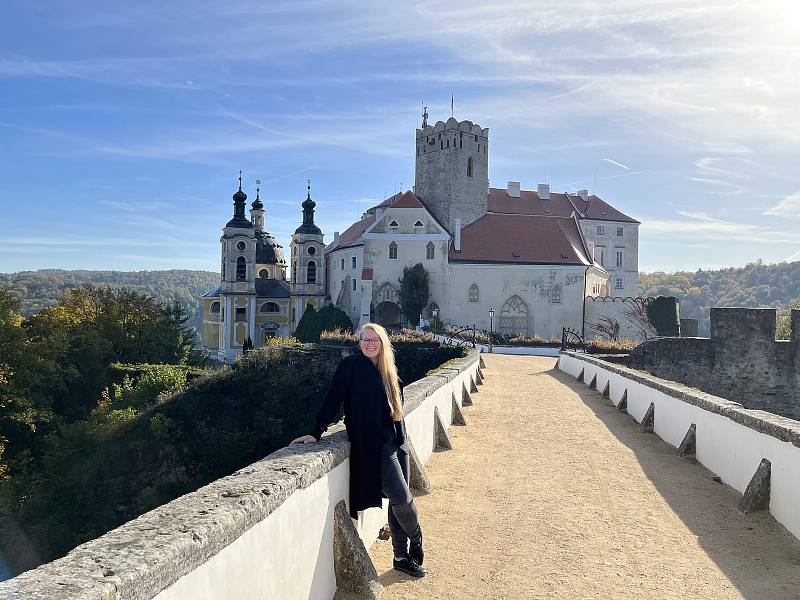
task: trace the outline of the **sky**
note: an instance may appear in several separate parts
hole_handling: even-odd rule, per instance
[[[644,0],[488,2],[219,1],[165,2],[3,2],[0,40],[0,273],[46,268],[138,270],[219,268],[219,235],[230,214],[240,168],[250,200],[260,179],[268,229],[288,251],[291,234],[300,223],[308,178],[326,242],[386,196],[414,185],[414,132],[424,103],[432,121],[448,119],[452,95],[455,115],[490,129],[489,177],[494,188],[516,180],[527,190],[546,180],[557,193],[587,188],[640,222],[639,270],[671,271],[800,260],[800,4],[793,0],[727,1]]]

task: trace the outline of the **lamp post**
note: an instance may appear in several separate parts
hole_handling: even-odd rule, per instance
[[[489,353],[493,353],[493,323],[494,309],[490,308],[489,312],[490,324],[489,348]]]

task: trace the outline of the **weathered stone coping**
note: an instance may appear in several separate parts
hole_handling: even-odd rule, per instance
[[[746,427],[800,447],[800,421],[795,420],[765,411],[745,408],[739,403],[701,391],[683,384],[659,378],[647,373],[609,362],[578,352],[566,351],[561,354],[592,364],[663,393],[704,410],[724,416]]]
[[[146,513],[95,539],[78,546],[63,557],[0,583],[0,599],[7,600],[150,600],[181,577],[197,568],[273,512],[296,490],[305,488],[328,473],[349,457],[350,445],[342,422],[332,426],[317,444],[287,446],[248,466]],[[436,390],[479,360],[479,351],[473,348],[467,356],[404,388],[405,411],[408,415]]]

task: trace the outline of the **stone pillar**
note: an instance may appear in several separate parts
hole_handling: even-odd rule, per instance
[[[800,309],[791,309],[791,335],[790,340],[793,342],[800,342]]]

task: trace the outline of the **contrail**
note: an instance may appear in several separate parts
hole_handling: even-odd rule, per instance
[[[630,170],[631,169],[627,166],[611,159],[609,158],[604,158],[603,160],[626,170]]]

